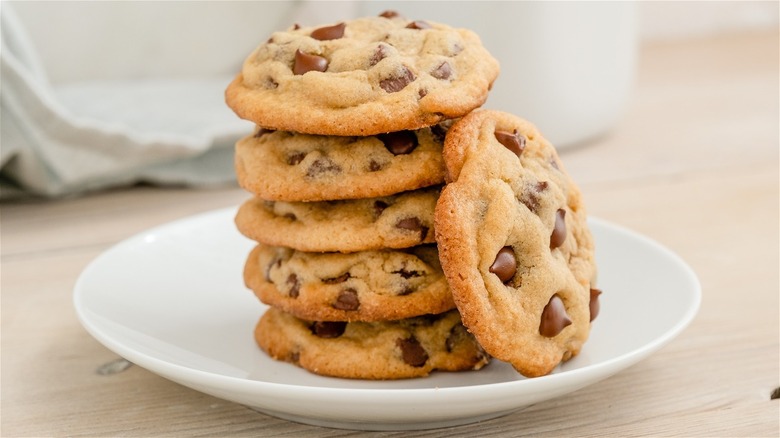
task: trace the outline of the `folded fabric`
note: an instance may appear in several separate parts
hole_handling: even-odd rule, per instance
[[[59,87],[51,87],[25,30],[8,4],[4,4],[0,20],[2,47],[0,53],[0,74],[3,78],[0,98],[0,199],[33,195],[54,197],[138,182],[169,184],[204,185],[231,183],[235,180],[232,163],[232,145],[241,136],[251,131],[252,125],[237,118],[224,104],[223,92],[231,76],[182,80],[150,79],[75,83]]]

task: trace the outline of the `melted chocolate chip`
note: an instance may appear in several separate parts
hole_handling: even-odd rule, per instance
[[[387,19],[394,18],[402,16],[396,11],[392,10],[386,10],[379,14],[380,17],[389,18]]]
[[[293,71],[294,75],[302,75],[308,72],[313,71],[323,72],[327,70],[328,62],[326,58],[316,55],[312,55],[304,53],[299,50],[296,50]]]
[[[566,238],[566,232],[565,215],[566,211],[562,209],[558,209],[556,213],[555,224],[550,239],[550,250],[561,246]]]
[[[387,78],[380,81],[380,87],[389,93],[392,93],[400,91],[406,87],[409,83],[413,82],[416,78],[414,74],[407,67],[403,67],[403,71],[398,74],[398,75]]]
[[[501,131],[495,131],[495,136],[498,141],[508,149],[514,153],[519,157],[522,153],[525,146],[526,141],[525,137],[521,135],[515,129],[513,132]]]
[[[397,346],[401,349],[402,358],[405,363],[413,367],[420,367],[424,366],[428,359],[428,354],[419,342],[414,336],[404,339],[398,339],[396,342]]]
[[[451,67],[449,63],[445,61],[430,73],[432,77],[437,78],[435,79],[445,80],[450,78],[452,73]]]
[[[377,138],[385,144],[386,149],[395,155],[399,155],[411,153],[419,144],[416,134],[412,131],[400,131],[377,135]]]
[[[264,87],[267,89],[274,89],[278,88],[278,82],[276,82],[271,76],[265,78]]]
[[[497,254],[493,264],[489,267],[489,272],[496,274],[501,281],[505,284],[513,278],[517,269],[517,263],[514,251],[511,246],[504,246]]]
[[[550,300],[544,309],[541,316],[541,320],[539,328],[539,332],[542,336],[549,337],[553,337],[560,333],[563,329],[572,323],[566,312],[564,304],[560,297],[556,293]]]
[[[341,172],[341,167],[333,162],[329,159],[325,157],[321,157],[314,161],[308,169],[307,168],[306,177],[313,178],[321,176],[325,174],[337,174]]]
[[[590,299],[589,303],[590,317],[590,321],[592,321],[598,316],[600,308],[599,297],[603,292],[599,289],[590,288]]]
[[[540,194],[548,189],[548,184],[546,181],[542,181],[535,184],[526,186],[524,192],[518,199],[522,203],[533,213],[537,213],[540,206]]]
[[[405,267],[397,271],[393,271],[392,273],[397,274],[399,274],[402,278],[407,279],[415,277],[419,277],[423,275],[421,272],[412,270],[407,270]]]
[[[310,36],[314,39],[323,41],[326,40],[330,40],[339,39],[343,37],[346,24],[344,22],[331,26],[322,27],[317,29],[312,32]]]
[[[340,310],[353,311],[358,309],[360,305],[359,299],[357,293],[357,291],[351,288],[349,288],[342,291],[337,298],[336,301],[331,304],[333,307]]]
[[[300,163],[306,156],[306,152],[294,152],[287,156],[287,157],[286,161],[288,165],[296,165]]]
[[[287,213],[283,215],[283,217],[292,221],[298,220],[295,214],[291,213]]]
[[[416,20],[408,24],[406,27],[410,29],[414,29],[418,30],[429,29],[432,27],[430,24],[425,21],[420,20]]]
[[[387,57],[388,53],[387,52],[387,46],[383,44],[378,45],[369,61],[369,66],[374,66],[383,59]]]
[[[313,334],[321,338],[326,338],[330,339],[339,337],[344,333],[347,323],[343,321],[318,321],[311,326],[311,330]]]
[[[431,126],[431,132],[434,139],[438,144],[443,144],[445,140],[447,132],[447,128],[440,124]]]
[[[420,219],[416,217],[409,218],[405,218],[400,220],[395,224],[396,228],[407,230],[420,232],[420,240],[423,241],[428,233],[429,228],[423,225]]]
[[[376,217],[380,216],[383,212],[390,205],[385,202],[380,200],[378,200],[374,202],[373,206],[373,210]]]
[[[458,325],[453,326],[445,342],[446,351],[451,353],[463,340],[469,336],[464,326],[460,324],[456,324]]]
[[[369,163],[368,167],[368,171],[370,172],[374,172],[378,171],[382,169],[382,164],[372,159]]]
[[[342,283],[348,280],[351,276],[349,272],[348,272],[336,277],[322,279],[323,284],[335,284]]]
[[[296,274],[290,274],[287,279],[286,283],[289,287],[288,295],[292,298],[296,298],[299,296],[300,288],[300,282]]]

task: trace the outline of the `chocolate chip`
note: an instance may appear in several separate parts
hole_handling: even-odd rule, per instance
[[[400,269],[401,270],[391,272],[394,274],[399,274],[402,278],[407,279],[415,277],[419,277],[423,275],[420,271],[408,270],[404,267]]]
[[[403,285],[397,294],[399,296],[405,296],[410,294],[415,291],[414,290],[410,285]]]
[[[342,291],[337,298],[336,301],[331,304],[333,307],[340,310],[353,311],[358,309],[360,305],[359,299],[357,293],[357,291],[351,288],[349,288]]]
[[[313,334],[321,338],[325,338],[330,339],[339,337],[344,333],[347,323],[344,321],[317,321],[310,327]]]
[[[452,73],[452,70],[449,63],[445,61],[430,73],[433,77],[437,79],[444,80],[449,79]]]
[[[294,23],[292,27],[292,30],[298,30],[302,27],[297,23]]]
[[[600,308],[599,297],[603,292],[599,289],[590,288],[590,299],[589,303],[590,317],[590,321],[592,321],[598,316]]]
[[[525,137],[519,134],[517,130],[512,131],[514,132],[503,131],[499,131],[495,131],[495,136],[498,141],[508,149],[514,153],[519,157],[522,153],[525,146],[526,141]]]
[[[430,29],[432,26],[428,23],[425,21],[420,20],[416,20],[407,25],[406,27],[410,29],[418,29],[416,30]]]
[[[388,18],[389,19],[398,17],[402,16],[396,11],[392,10],[386,10],[379,14],[380,17]]]
[[[373,205],[373,210],[376,217],[380,216],[383,212],[390,205],[385,202],[380,200],[376,200]]]
[[[413,231],[419,231],[421,236],[419,240],[423,241],[428,233],[429,227],[424,226],[420,219],[416,217],[412,217],[410,218],[405,218],[398,221],[395,225],[396,228]]]
[[[348,280],[351,276],[349,272],[347,272],[339,276],[330,278],[322,279],[323,284],[335,284],[342,283]]]
[[[407,154],[412,152],[419,144],[416,134],[412,131],[400,131],[377,135],[377,138],[385,144],[386,149],[395,155]]]
[[[317,71],[322,72],[326,71],[328,65],[328,61],[326,58],[316,55],[312,55],[304,53],[299,50],[296,50],[293,71],[294,75],[302,75],[311,71]]]
[[[314,161],[311,165],[307,170],[306,175],[307,177],[312,178],[318,177],[324,174],[337,174],[341,172],[341,167],[333,162],[329,159],[325,157],[321,157]]]
[[[548,184],[546,181],[542,181],[535,184],[526,186],[522,194],[518,199],[522,203],[533,213],[537,213],[540,206],[540,194],[548,189]]]
[[[382,164],[372,159],[372,160],[369,161],[368,170],[370,172],[374,172],[378,171],[382,169]]]
[[[469,335],[464,326],[460,324],[456,324],[458,325],[453,326],[445,342],[446,351],[451,353],[459,344],[463,342],[464,338],[467,338]]]
[[[387,50],[387,46],[383,44],[378,45],[369,61],[369,66],[374,66],[388,55]]]
[[[283,217],[292,221],[298,220],[295,214],[291,213],[287,213],[283,215]]]
[[[286,283],[289,287],[288,295],[292,298],[296,298],[299,296],[300,288],[300,282],[296,274],[293,273],[288,276]]]
[[[566,312],[564,304],[560,297],[556,294],[554,294],[544,309],[541,316],[541,320],[539,328],[539,332],[542,336],[549,337],[553,337],[560,333],[563,329],[572,323]]]
[[[267,89],[274,89],[278,88],[278,82],[276,82],[271,76],[265,78],[264,87]]]
[[[398,75],[387,78],[380,81],[380,87],[389,93],[398,92],[405,88],[409,83],[413,82],[416,78],[414,74],[407,67],[403,67],[403,71]]]
[[[314,39],[323,41],[326,40],[330,40],[339,39],[343,37],[346,24],[344,22],[331,26],[322,27],[317,29],[312,32],[310,36]]]
[[[407,364],[413,367],[420,367],[424,366],[428,359],[428,354],[419,342],[414,336],[404,339],[399,339],[395,342],[401,350],[403,361]]]
[[[550,239],[550,250],[561,246],[566,238],[566,232],[565,215],[566,211],[562,209],[558,209],[556,213],[555,224]]]
[[[448,131],[446,127],[440,124],[431,126],[431,132],[434,139],[438,144],[443,144],[446,138],[447,131]]]
[[[288,165],[296,165],[300,163],[306,156],[306,152],[300,152],[296,151],[287,156],[287,157],[286,161]]]
[[[427,89],[423,88],[422,88],[418,90],[418,98],[421,99],[425,97],[428,93]]]
[[[511,246],[504,246],[497,254],[494,261],[490,267],[489,272],[496,274],[501,281],[505,284],[513,278],[517,269],[517,263],[514,251]]]

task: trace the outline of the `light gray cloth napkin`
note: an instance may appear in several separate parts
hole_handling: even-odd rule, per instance
[[[52,197],[83,193],[87,191],[139,182],[159,184],[198,185],[228,184],[234,182],[233,147],[236,140],[252,130],[251,123],[238,119],[224,104],[223,92],[232,77],[201,78],[184,80],[153,79],[74,83],[59,87],[52,87],[21,22],[6,2],[0,12],[0,27],[2,47],[0,53],[0,193],[0,200],[32,195]]]

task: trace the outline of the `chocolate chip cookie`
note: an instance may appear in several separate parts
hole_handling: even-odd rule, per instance
[[[256,197],[247,201],[239,208],[235,221],[240,232],[249,238],[268,245],[286,246],[300,251],[317,252],[351,252],[389,248],[407,248],[421,244],[434,242],[433,217],[436,202],[441,187],[435,187],[402,193],[388,197],[335,201],[299,202],[266,201]]]
[[[407,19],[397,14],[383,14],[382,16],[361,18],[326,26],[308,27],[295,26],[285,31],[274,33],[245,60],[241,71],[226,90],[226,103],[241,117],[266,128],[315,134],[347,136],[356,135],[362,136],[420,128],[433,125],[445,119],[459,117],[482,105],[499,71],[498,63],[482,45],[478,36],[467,29],[456,29],[436,22]]]
[[[272,307],[264,313],[256,326],[255,339],[259,346],[275,359],[290,362],[314,373],[329,376],[359,379],[399,379],[425,376],[436,370],[451,371],[478,370],[488,363],[489,357],[463,326],[456,311],[395,321],[367,322],[312,321],[299,319]]]
[[[271,131],[261,128],[254,134],[241,140],[236,144],[235,157],[237,178],[240,186],[266,200],[294,201],[317,201],[379,197],[438,184],[445,180],[441,153],[444,139],[449,122],[444,123],[413,131],[400,131],[374,136],[350,137],[311,135],[285,131]]]
[[[565,171],[553,146],[544,139],[533,125],[513,115],[494,111],[476,110],[451,127],[444,146],[445,166],[449,183],[443,190],[436,207],[435,227],[442,265],[464,323],[490,355],[510,363],[524,376],[539,376],[549,373],[561,362],[577,354],[588,337],[591,322],[598,309],[594,247],[579,189]]]
[[[261,301],[304,319],[336,321],[371,321],[399,319],[431,313],[439,313],[455,308],[454,303],[439,263],[437,251],[434,245],[419,246],[402,251],[384,250],[349,253],[312,253],[296,251],[285,247],[268,246],[260,244],[251,252],[245,266],[244,275],[245,283]]]

